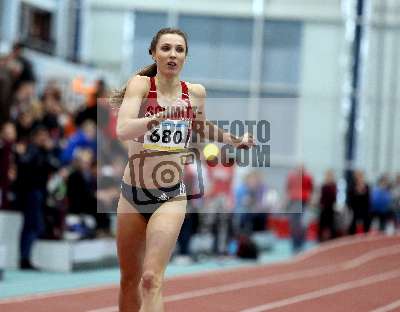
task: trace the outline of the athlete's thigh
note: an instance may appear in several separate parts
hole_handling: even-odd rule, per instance
[[[146,266],[151,265],[153,269],[164,270],[169,260],[176,243],[186,212],[186,200],[179,200],[175,201],[173,200],[165,203],[153,214],[148,223],[146,234],[146,245],[145,264]]]
[[[133,209],[129,202],[122,196],[120,196],[117,212],[117,248],[119,261],[122,273],[139,275],[141,272],[146,243],[146,223],[143,217]]]

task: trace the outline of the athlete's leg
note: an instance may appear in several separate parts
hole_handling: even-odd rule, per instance
[[[163,312],[162,294],[161,293],[165,269],[169,261],[174,248],[185,216],[186,208],[186,200],[173,200],[165,203],[152,215],[148,223],[146,233],[146,249],[143,267],[143,273],[140,288],[142,296],[142,306],[139,312]]]
[[[140,307],[140,295],[138,290],[141,276],[144,256],[146,233],[146,223],[143,218],[139,213],[134,212],[134,209],[124,197],[120,196],[118,205],[117,226],[117,244],[118,254],[121,276],[120,281],[119,304],[119,312],[127,312],[138,311]]]

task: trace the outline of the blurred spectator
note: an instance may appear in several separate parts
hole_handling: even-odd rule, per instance
[[[115,154],[113,159],[110,165],[100,167],[98,160],[92,164],[93,181],[94,185],[92,186],[95,191],[96,203],[96,210],[94,215],[96,222],[96,237],[108,237],[112,235],[111,230],[111,219],[110,217],[111,213],[115,212],[120,194],[120,178],[124,173],[125,165],[127,161],[125,155],[121,155]]]
[[[108,93],[107,87],[105,81],[101,79],[96,80],[92,86],[87,86],[83,85],[83,80],[80,78],[78,78],[73,81],[73,90],[78,93],[85,95],[85,108],[77,114],[75,122],[79,125],[86,120],[89,119],[99,124],[100,127],[104,127],[108,124],[109,120],[109,114],[110,106],[107,101]]]
[[[8,58],[8,62],[15,62],[19,64],[19,69],[18,74],[14,82],[13,87],[14,92],[15,92],[22,88],[26,89],[25,92],[34,93],[34,84],[36,80],[35,74],[32,65],[28,59],[23,56],[23,44],[17,42],[13,46],[12,50]]]
[[[96,210],[96,204],[93,186],[93,182],[95,182],[95,177],[93,176],[92,167],[94,160],[94,155],[91,149],[79,149],[75,153],[71,171],[67,180],[67,192],[69,207],[68,212],[75,214],[93,214]]]
[[[256,171],[252,171],[245,176],[243,181],[236,191],[236,211],[239,217],[239,232],[249,235],[255,231],[264,231],[265,229],[267,215],[265,211],[266,210],[264,197],[265,198],[268,189],[262,180],[260,173]]]
[[[12,50],[7,56],[0,58],[0,125],[11,118],[11,107],[15,98],[22,99],[31,98],[34,94],[35,75],[31,64],[22,54],[23,45],[19,43],[14,43]]]
[[[370,189],[368,184],[366,183],[363,172],[359,170],[355,170],[353,174],[353,183],[348,187],[347,196],[346,202],[348,207],[351,211],[353,215],[351,223],[349,230],[349,234],[355,234],[357,230],[358,221],[362,221],[363,227],[364,232],[369,232],[370,226]]]
[[[385,175],[380,177],[376,186],[373,188],[371,198],[371,218],[372,216],[371,223],[377,218],[379,221],[379,229],[382,233],[385,231],[388,218],[390,218],[391,214],[392,202],[392,195],[390,191],[390,182],[388,177]]]
[[[66,122],[66,117],[63,111],[61,91],[56,87],[49,84],[45,89],[41,98],[42,111],[41,122],[49,131],[52,138],[56,140],[60,140],[63,136],[63,127]]]
[[[17,136],[17,142],[26,144],[30,141],[30,137],[34,128],[38,125],[38,121],[34,119],[34,113],[33,115],[32,111],[28,110],[29,111],[20,112],[20,113],[17,118],[16,122]]]
[[[21,256],[20,265],[22,269],[34,269],[30,261],[31,249],[34,242],[43,232],[45,227],[44,222],[44,210],[47,193],[47,182],[50,174],[58,168],[59,162],[53,153],[54,145],[47,130],[43,126],[38,126],[33,130],[32,137],[32,141],[28,145],[20,144],[16,147],[17,155],[16,159],[17,167],[16,192],[16,202],[18,209],[24,214],[24,222],[21,237]]]
[[[392,187],[393,207],[394,216],[397,228],[400,228],[400,173],[396,175],[396,176],[393,187]]]
[[[304,212],[308,207],[313,191],[313,180],[310,174],[305,169],[302,164],[290,172],[287,181],[287,188],[286,186],[288,201],[288,209],[290,221],[290,228],[292,243],[292,247],[294,254],[302,250],[305,239],[306,231],[303,219],[304,217]]]
[[[336,237],[336,231],[334,206],[335,206],[337,194],[337,187],[333,171],[330,170],[326,172],[324,183],[321,188],[320,201],[319,199],[320,213],[319,221],[318,238],[321,243],[322,242]]]
[[[78,215],[82,222],[85,223],[86,216],[91,216],[93,220],[95,220],[97,211],[96,206],[96,178],[93,172],[94,155],[91,149],[78,149],[74,155],[74,159],[71,172],[67,179],[68,214]],[[90,238],[94,236],[94,228],[90,227],[86,224],[82,224],[85,232],[81,238]]]
[[[9,196],[11,180],[11,174],[13,159],[13,145],[16,139],[16,130],[14,125],[10,121],[3,124],[0,130],[0,209],[9,209]]]
[[[72,82],[72,88],[74,92],[81,94],[85,96],[85,103],[88,108],[96,106],[98,97],[99,98],[107,97],[108,93],[106,84],[103,79],[97,79],[93,85],[85,85],[83,77],[76,77]]]
[[[187,201],[187,212],[178,237],[179,250],[180,254],[176,259],[176,263],[183,264],[190,264],[193,260],[193,256],[190,250],[190,243],[193,236],[197,231],[198,226],[199,222],[199,210],[200,208],[196,205],[200,202],[196,199],[192,199]],[[186,189],[186,194],[191,195],[195,194],[195,188],[197,183],[196,179],[198,179],[197,166],[195,163],[186,165],[184,171],[184,182]]]
[[[58,172],[52,175],[47,184],[47,198],[46,202],[44,215],[45,221],[45,226],[44,233],[40,236],[45,239],[62,239],[64,234],[65,226],[65,219],[67,211],[66,185],[66,181],[68,174],[68,170],[65,168],[61,168]]]
[[[98,208],[98,212],[102,212],[107,213],[116,212],[117,202],[119,198],[120,194],[120,190],[121,176],[123,176],[125,168],[127,161],[127,154],[112,153],[113,158],[112,158],[110,163],[106,163],[105,165],[102,165],[101,159],[97,159],[97,166],[100,170],[100,174],[97,178],[97,188],[96,195]],[[102,227],[99,225],[100,229]]]
[[[69,138],[67,145],[62,154],[62,158],[63,164],[70,164],[72,160],[77,149],[90,149],[95,156],[96,154],[97,145],[96,138],[96,126],[94,122],[90,120],[86,120],[81,126],[77,132]]]
[[[12,103],[12,90],[13,78],[11,70],[6,66],[5,60],[0,60],[0,126],[6,122],[10,119],[10,110]]]
[[[234,203],[232,184],[234,175],[234,159],[229,158],[227,155],[222,154],[219,158],[215,156],[208,159],[207,173],[208,189],[206,196],[206,204],[212,212],[213,216],[212,231],[214,236],[213,251],[217,254],[226,254],[229,241],[233,236],[233,224],[232,222]]]

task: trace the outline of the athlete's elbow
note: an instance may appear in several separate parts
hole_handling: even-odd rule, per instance
[[[118,139],[124,141],[129,139],[128,136],[127,130],[123,123],[119,123],[121,124],[117,124],[116,131],[116,135]]]

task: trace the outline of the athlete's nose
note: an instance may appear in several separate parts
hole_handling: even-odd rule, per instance
[[[171,49],[170,57],[175,58],[176,58],[176,51],[173,49]]]

